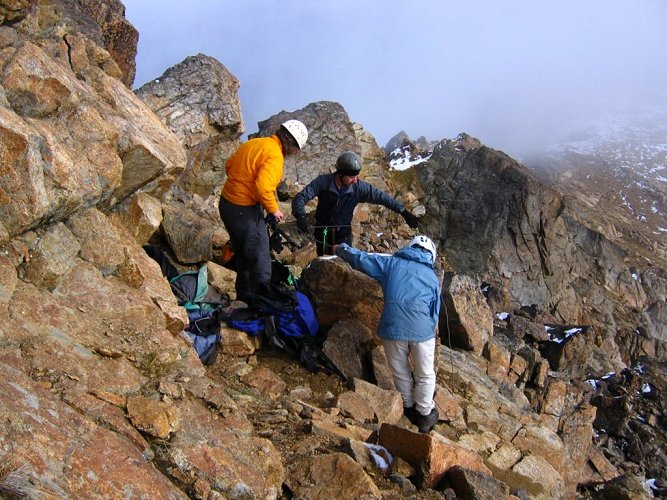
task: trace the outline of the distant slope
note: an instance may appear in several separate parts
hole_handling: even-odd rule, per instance
[[[532,154],[523,160],[524,164],[533,170],[540,179],[564,194],[569,203],[579,211],[579,216],[612,240],[623,239],[626,245],[642,254],[665,262],[667,258],[667,106],[653,108],[643,113],[641,117],[628,121],[616,116],[586,127],[574,133],[565,141],[544,152]]]

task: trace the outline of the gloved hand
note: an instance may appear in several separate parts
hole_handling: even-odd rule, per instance
[[[418,228],[419,222],[416,216],[414,215],[406,209],[404,209],[401,213],[401,214],[410,228],[414,229]]]
[[[308,223],[305,217],[301,216],[298,216],[296,220],[298,229],[303,232],[306,233],[310,230],[309,229]]]

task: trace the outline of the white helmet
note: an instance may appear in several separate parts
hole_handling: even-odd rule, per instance
[[[432,256],[432,262],[435,262],[436,256],[436,246],[434,242],[428,237],[424,235],[418,235],[410,242],[409,246],[418,246],[430,252]]]
[[[308,137],[308,132],[304,124],[300,120],[291,119],[281,124],[292,136],[296,141],[300,150],[306,143]]]

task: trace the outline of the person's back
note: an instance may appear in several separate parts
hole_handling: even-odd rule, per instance
[[[365,253],[347,246],[341,246],[342,254],[337,250],[336,254],[345,259],[352,267],[365,273],[379,282],[382,288],[384,297],[384,306],[378,329],[378,336],[391,340],[422,341],[434,338],[441,303],[440,298],[439,281],[432,266],[431,256],[420,249],[408,246],[391,255]]]
[[[277,208],[274,192],[283,175],[284,157],[280,141],[277,136],[251,139],[241,145],[233,155],[227,160],[226,167],[227,178],[222,190],[222,196],[228,201],[237,205],[246,206],[261,204],[269,213],[273,213]]]
[[[344,244],[334,247],[334,254],[342,258],[354,268],[377,280],[383,289],[384,305],[377,332],[384,348],[396,388],[402,394],[405,416],[419,428],[420,432],[428,432],[440,418],[433,399],[435,388],[435,334],[441,306],[440,285],[434,270],[436,247],[431,239],[422,234],[413,239],[409,245],[392,255],[367,253]]]

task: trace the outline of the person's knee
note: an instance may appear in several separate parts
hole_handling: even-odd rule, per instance
[[[413,376],[414,382],[422,385],[427,384],[433,383],[436,379],[435,372],[431,370],[424,371],[414,371]]]

